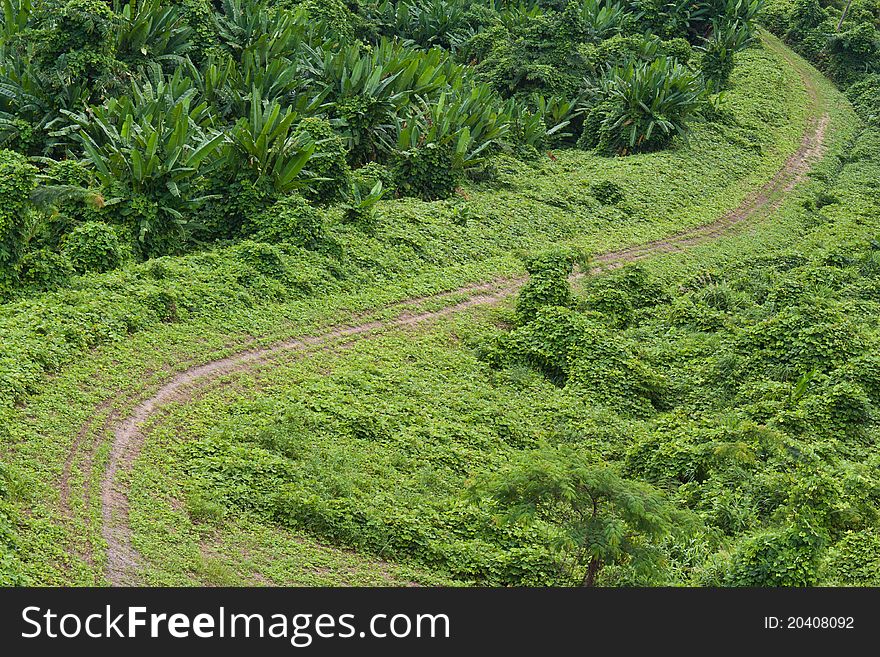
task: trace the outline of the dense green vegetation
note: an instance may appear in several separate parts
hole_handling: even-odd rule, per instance
[[[877,484],[873,421],[880,383],[874,381],[873,225],[880,154],[876,129],[859,132],[841,97],[771,37],[756,38],[758,17],[842,86],[864,122],[876,127],[876,54],[862,57],[878,14],[869,4],[833,8],[804,28],[805,8],[717,0],[678,5],[590,0],[521,4],[474,0],[324,2],[3,0],[0,36],[0,293],[0,582],[104,584],[99,480],[108,455],[107,427],[172,372],[242,349],[357,319],[389,317],[387,304],[501,276],[530,275],[514,307],[448,318],[430,332],[410,330],[256,367],[150,420],[143,454],[130,476],[130,524],[145,583],[635,584],[781,585],[875,583]],[[758,239],[702,254],[696,264],[659,262],[589,279],[572,290],[565,278],[576,259],[713,221],[772,176],[800,143],[807,121],[826,112],[834,151],[815,181],[777,213],[787,237],[762,228]]]
[[[880,125],[880,4],[875,0],[854,0],[850,2],[821,2],[817,0],[768,0],[760,15],[760,20],[775,34],[781,37],[797,51],[828,75],[843,89],[864,121],[875,126]]]
[[[278,524],[386,558],[418,564],[451,581],[488,584],[571,584],[591,576],[598,584],[783,585],[877,585],[878,467],[876,448],[876,223],[880,143],[876,130],[867,130],[847,145],[850,156],[827,164],[810,190],[784,211],[782,226],[766,228],[767,244],[756,243],[752,234],[731,239],[690,261],[631,266],[568,289],[569,255],[552,253],[532,264],[535,273],[513,308],[448,321],[430,333],[395,332],[356,346],[277,363],[211,391],[157,423],[135,489],[138,499],[137,525],[152,582],[179,583],[194,543],[211,539],[228,517]],[[185,509],[172,509],[168,490],[185,490]],[[593,498],[599,500],[595,518],[582,519]],[[154,510],[168,507],[159,521]]]
[[[428,3],[256,2],[198,0],[164,5],[155,0],[105,3],[100,0],[9,0],[4,2],[0,43],[0,141],[7,149],[3,164],[19,183],[3,191],[6,206],[28,219],[0,225],[2,294],[61,286],[70,271],[102,271],[125,262],[195,250],[213,242],[251,237],[264,241],[300,241],[313,248],[319,221],[307,207],[294,212],[287,198],[298,193],[317,209],[340,201],[357,208],[355,224],[368,224],[373,201],[382,193],[433,199],[450,197],[467,176],[489,181],[498,174],[487,158],[500,152],[527,159],[552,146],[575,145],[620,153],[659,149],[684,132],[703,109],[715,107],[716,94],[728,81],[733,55],[751,41],[757,4],[706,2],[674,26],[659,23],[637,8],[595,0],[503,6],[472,0]],[[278,214],[284,202],[284,222],[266,226]]]

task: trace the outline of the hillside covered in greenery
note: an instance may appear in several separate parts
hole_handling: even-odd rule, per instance
[[[880,564],[880,467],[876,447],[880,378],[876,322],[880,161],[880,4],[875,0],[544,1],[458,0],[174,1],[0,0],[0,582],[7,584],[259,584],[696,585],[729,586],[876,585]]]

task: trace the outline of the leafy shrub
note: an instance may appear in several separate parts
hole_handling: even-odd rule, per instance
[[[766,0],[759,15],[760,22],[771,32],[777,36],[784,37],[788,29],[791,22],[791,14],[795,4],[794,0]]]
[[[470,0],[407,0],[400,2],[385,0],[372,10],[368,9],[371,21],[376,24],[379,32],[385,36],[409,39],[426,48],[437,46],[453,50],[462,46],[472,33],[474,18]]]
[[[115,51],[118,58],[132,65],[154,61],[160,58],[181,57],[190,52],[193,47],[192,39],[194,30],[186,18],[186,11],[173,4],[163,6],[162,0],[131,0],[122,5],[115,17],[116,27]],[[190,9],[196,3],[190,2]]]
[[[600,81],[591,102],[585,109],[589,113],[599,110],[598,116],[591,116],[585,123],[585,131],[599,123],[598,135],[591,135],[601,150],[624,155],[628,153],[654,150],[667,146],[674,136],[688,132],[688,122],[699,108],[702,90],[695,75],[680,64],[668,58],[659,58],[650,63],[631,63],[613,68]]]
[[[711,37],[707,39],[701,47],[700,69],[704,79],[713,83],[713,89],[720,89],[727,85],[734,66],[734,55],[748,45],[751,41],[750,27],[744,25],[716,22],[713,27],[713,31]]]
[[[863,22],[847,30],[830,35],[826,47],[828,57],[827,72],[838,84],[845,86],[854,82],[870,70],[880,68],[880,32],[872,23]]]
[[[454,168],[455,154],[452,145],[439,145],[435,143],[428,143],[420,147],[396,153],[393,168],[395,187],[401,196],[413,196],[427,200],[443,199],[452,196],[460,181],[460,175]]]
[[[359,183],[353,182],[351,189],[346,196],[345,202],[342,206],[344,213],[344,220],[349,223],[357,224],[369,232],[374,228],[376,212],[376,206],[383,196],[384,191],[381,181],[377,181],[366,193]]]
[[[801,40],[809,31],[814,29],[821,25],[827,18],[827,14],[818,0],[794,0],[790,13],[789,30],[785,38],[796,40]]]
[[[25,157],[13,151],[4,150],[0,152],[0,286],[11,278],[13,268],[23,253],[25,246],[25,214],[28,210],[30,194],[36,185],[37,168],[27,162]]]
[[[315,62],[327,94],[330,113],[347,142],[349,158],[353,165],[374,161],[388,155],[394,150],[399,129],[398,120],[404,109],[417,98],[426,99],[455,84],[461,84],[462,69],[449,58],[448,54],[437,49],[421,52],[384,38],[368,51],[357,45],[342,47],[333,52],[326,51],[322,60]]]
[[[679,37],[662,41],[659,48],[658,53],[686,65],[689,63],[693,52],[693,48],[688,40],[682,37]]]
[[[285,194],[305,187],[309,182],[301,174],[315,152],[316,145],[308,131],[297,131],[294,124],[299,116],[289,107],[283,107],[278,101],[264,102],[255,90],[249,98],[249,115],[238,120],[231,130],[223,161],[224,168],[234,176],[244,171],[250,172],[254,185],[270,184],[276,193]]]
[[[44,248],[27,254],[20,260],[20,279],[23,284],[39,290],[46,290],[55,288],[65,284],[73,273],[73,266],[68,257],[63,254]]]
[[[850,101],[861,118],[867,123],[880,128],[880,74],[871,74],[847,88],[846,94]]]
[[[849,532],[830,549],[825,561],[825,573],[830,584],[838,586],[880,586],[880,538],[874,528],[857,532]]]
[[[455,174],[482,163],[484,156],[508,133],[511,117],[494,92],[486,85],[478,85],[473,87],[440,94],[436,101],[415,103],[398,130],[397,151],[417,150],[433,143],[452,154],[451,168]],[[546,128],[539,117],[541,139],[546,135]]]
[[[64,245],[64,252],[75,270],[79,273],[90,272],[103,272],[116,268],[124,261],[124,250],[117,233],[112,226],[99,222],[87,222],[78,226],[66,237]]]
[[[827,539],[822,532],[803,522],[758,532],[746,538],[737,545],[732,555],[730,570],[726,573],[725,585],[750,587],[809,586],[817,584],[821,550]]]
[[[347,160],[347,153],[344,141],[324,118],[308,117],[298,123],[294,132],[294,139],[306,133],[315,146],[315,151],[308,163],[309,174],[316,179],[304,193],[310,200],[320,203],[328,203],[339,200],[349,183],[350,169]]]
[[[394,172],[386,166],[380,164],[375,162],[371,162],[352,171],[351,180],[352,185],[358,185],[362,188],[371,189],[378,183],[381,183],[386,195],[394,192]]]
[[[321,212],[312,206],[300,195],[292,194],[283,198],[261,213],[254,215],[245,226],[245,235],[252,235],[255,240],[263,242],[284,242],[307,248],[315,248],[323,238],[324,234],[323,218]]]
[[[232,239],[240,237],[248,231],[252,220],[274,204],[280,196],[266,179],[255,183],[251,172],[243,171],[229,182],[227,176],[219,176],[212,181],[208,197],[199,209],[198,218],[198,227],[195,237],[205,239]]]
[[[805,415],[810,418],[811,429],[825,436],[847,439],[858,435],[872,420],[872,406],[871,401],[864,389],[858,384],[847,381],[836,381],[832,379],[821,383],[813,394],[804,399]]]
[[[584,305],[588,308],[619,319],[625,325],[634,310],[648,308],[667,301],[669,296],[662,284],[653,278],[643,266],[631,264],[606,276],[590,280],[585,288]]]
[[[550,306],[568,307],[571,302],[571,291],[567,276],[571,273],[573,265],[571,257],[566,254],[552,252],[541,256],[533,257],[526,263],[530,278],[522,288],[517,298],[516,309],[517,318],[520,324],[524,324],[534,320],[541,307]]]
[[[356,21],[356,17],[349,8],[344,0],[305,0],[298,5],[305,11],[309,19],[322,22],[332,29],[337,36],[344,42],[354,42]]]
[[[39,179],[41,184],[31,193],[31,201],[36,208],[44,213],[43,220],[39,222],[34,237],[40,244],[55,248],[59,246],[63,238],[76,224],[88,221],[101,221],[105,199],[96,185],[94,173],[81,162],[76,160],[43,160],[46,165]]]
[[[737,338],[737,350],[748,357],[749,365],[758,371],[772,372],[781,378],[788,378],[793,374],[809,371],[815,367],[825,371],[844,363],[863,351],[863,336],[856,326],[843,314],[836,310],[804,305],[792,305],[784,308],[779,312],[747,329]]]
[[[623,479],[606,464],[596,465],[576,449],[546,449],[533,453],[518,454],[511,466],[481,483],[484,490],[507,511],[511,522],[527,518],[533,520],[547,514],[565,527],[560,547],[568,558],[562,561],[570,563],[572,581],[585,586],[593,586],[603,567],[616,562],[627,562],[637,570],[655,568],[659,555],[654,548],[661,537],[670,529],[673,520],[678,515],[658,491],[643,483]]]
[[[538,370],[556,385],[572,389],[594,404],[607,405],[638,415],[651,414],[664,395],[662,378],[636,356],[629,343],[620,339],[605,325],[586,315],[555,305],[545,305],[539,307],[532,320],[502,337],[495,346],[491,359],[497,364],[525,364]]]
[[[115,77],[122,69],[115,57],[114,13],[107,3],[100,0],[51,0],[39,6],[34,37],[34,60],[41,70],[40,81],[57,94],[62,94],[65,86],[73,84],[81,84],[91,89],[93,96],[99,98],[103,91],[115,84]]]
[[[187,236],[188,215],[205,201],[198,177],[206,162],[217,153],[223,135],[211,128],[212,118],[206,102],[196,102],[192,81],[183,76],[180,68],[173,76],[165,77],[157,66],[151,68],[151,84],[132,83],[129,94],[108,100],[103,106],[71,115],[79,129],[76,136],[108,195],[118,197],[118,204],[112,210],[135,235],[144,257],[178,251]]]
[[[625,193],[622,187],[613,181],[607,180],[602,180],[590,184],[590,192],[593,197],[601,203],[607,205],[617,204],[625,199]]]
[[[571,59],[577,59],[577,51],[573,52],[570,39],[560,29],[560,19],[538,11],[528,13],[523,9],[514,9],[510,14],[520,20],[490,26],[471,37],[462,50],[462,54],[477,61],[476,71],[480,80],[489,84],[499,93],[506,97],[527,95],[536,92],[553,95],[572,96],[578,92],[582,82],[571,63]]]
[[[286,270],[282,252],[277,245],[249,240],[244,240],[235,246],[233,250],[238,259],[251,267],[260,274],[273,278],[281,278]]]

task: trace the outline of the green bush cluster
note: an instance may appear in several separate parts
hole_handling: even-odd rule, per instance
[[[250,235],[255,239],[267,242],[283,242],[312,249],[318,246],[324,236],[324,220],[321,211],[308,203],[301,195],[290,195],[281,199],[261,213],[252,217],[244,227],[245,234]]]
[[[587,282],[582,292],[558,301],[552,294],[528,316],[483,347],[483,359],[511,379],[536,384],[520,371],[526,367],[586,404],[603,406],[630,420],[631,438],[623,443],[597,444],[621,464],[624,475],[669,490],[677,504],[699,516],[708,551],[689,567],[691,583],[720,586],[810,586],[825,582],[867,585],[877,558],[875,547],[856,538],[878,530],[880,481],[874,469],[880,371],[872,354],[876,348],[876,244],[864,239],[854,245],[847,226],[830,233],[823,226],[815,229],[847,246],[826,242],[814,252],[778,252],[771,257],[734,262],[725,269],[705,271],[670,288],[635,266]],[[838,183],[832,182],[820,193],[838,200],[824,207],[845,223],[853,208],[869,217],[878,207],[870,177],[880,170],[880,149],[874,129],[863,132],[855,146],[863,154],[856,160],[846,159]],[[595,438],[575,438],[596,449]],[[526,288],[520,302],[528,301],[533,293]],[[816,209],[803,207],[804,221]]]
[[[115,229],[110,225],[99,222],[87,222],[78,226],[65,238],[64,247],[64,254],[78,273],[93,272],[102,273],[118,267],[124,261],[124,248]]]

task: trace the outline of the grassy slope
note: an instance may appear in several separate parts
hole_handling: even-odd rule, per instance
[[[231,582],[308,583],[312,576],[300,574],[301,560],[272,550],[274,540],[288,541],[289,531],[263,521],[277,483],[267,473],[270,464],[288,464],[294,471],[286,484],[322,500],[335,500],[346,510],[341,517],[364,513],[423,530],[422,519],[449,512],[444,503],[456,500],[471,474],[503,462],[510,452],[568,432],[591,445],[607,459],[620,459],[627,444],[618,439],[637,428],[611,413],[590,407],[527,370],[494,374],[469,347],[497,321],[506,319],[506,309],[482,309],[439,322],[428,331],[388,331],[383,337],[313,357],[289,358],[244,375],[236,375],[186,406],[173,407],[158,421],[133,479],[133,520],[138,548],[149,560],[144,575],[150,583]],[[862,180],[858,161],[839,170],[857,125],[849,109],[832,87],[817,78],[833,127],[829,139],[829,157],[816,169],[815,180],[807,181],[774,213],[737,234],[683,253],[660,256],[644,265],[671,284],[704,270],[746,264],[764,256],[864,244],[877,233],[876,210],[864,204],[871,186]],[[320,520],[333,514],[319,505],[298,522],[321,534],[334,533],[342,543],[369,540],[345,533],[343,520],[328,528]],[[840,203],[824,208],[825,221],[816,226],[804,206],[830,178]],[[212,580],[200,566],[207,551],[224,579]],[[413,566],[414,581],[455,583],[436,572],[428,579]],[[251,476],[246,492],[233,485],[244,472]],[[206,500],[213,500],[201,523],[193,524],[190,517],[204,512]],[[365,545],[365,552],[383,553],[376,545]],[[433,529],[444,537],[442,524]]]
[[[92,583],[101,581],[101,545],[96,494],[87,504],[77,497],[71,501],[76,516],[64,524],[57,519],[57,482],[72,440],[83,423],[94,415],[95,437],[104,438],[99,424],[110,411],[123,412],[173,371],[237,350],[255,334],[265,343],[411,295],[449,289],[468,281],[521,272],[521,265],[510,253],[512,249],[531,249],[568,239],[592,250],[640,241],[713,219],[773,173],[797,145],[806,119],[805,94],[798,75],[770,51],[753,51],[744,56],[728,101],[742,125],[762,141],[763,154],[724,139],[714,128],[699,127],[688,144],[669,152],[612,160],[573,151],[531,166],[514,163],[502,176],[502,190],[471,189],[465,226],[454,222],[457,210],[450,203],[390,202],[384,208],[387,220],[374,241],[336,229],[339,239],[351,239],[364,270],[330,295],[301,297],[273,305],[234,306],[227,315],[220,309],[202,310],[175,324],[148,323],[143,331],[119,342],[101,346],[44,380],[25,406],[8,412],[5,460],[14,465],[13,491],[26,515],[20,533],[26,571],[33,581],[44,583]],[[122,303],[127,286],[145,277],[145,267],[81,282],[79,291],[46,295],[31,303],[11,304],[2,310],[8,335],[28,330],[21,325],[43,307],[62,308],[98,290],[116,292],[105,303]],[[598,178],[618,180],[629,194],[623,208],[606,208],[587,196],[586,185]],[[191,278],[211,285],[212,262],[198,256],[169,262],[170,278]],[[231,577],[231,566],[213,567],[210,555],[202,567],[189,562],[168,568],[177,575],[157,576],[157,581],[174,581],[205,570],[204,582]],[[316,553],[312,545],[291,537],[288,565],[278,566],[277,581],[285,581]],[[251,541],[252,552],[272,561],[259,546],[278,537],[248,526],[220,541]],[[326,553],[366,575],[352,576],[349,581],[369,581],[378,570],[350,554],[331,550]],[[97,556],[93,566],[70,556],[70,545],[89,545]],[[404,572],[398,577],[431,580],[430,576]],[[72,489],[81,474],[74,463]],[[131,399],[113,394],[118,391],[130,391]],[[149,554],[149,541],[137,545]],[[99,461],[107,449],[98,445]]]

